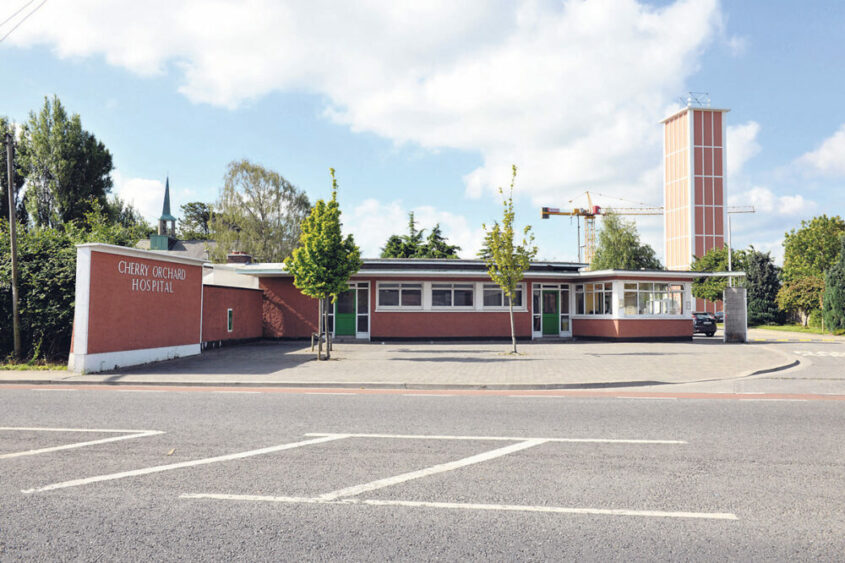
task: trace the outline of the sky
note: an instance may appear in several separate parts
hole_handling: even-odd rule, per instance
[[[500,187],[508,188],[512,163],[518,167],[514,194],[517,224],[532,226],[541,260],[576,261],[578,256],[576,223],[566,216],[540,220],[539,207],[586,206],[585,191],[601,206],[662,206],[662,119],[679,109],[688,92],[708,92],[713,107],[727,108],[728,203],[755,206],[756,214],[733,215],[733,247],[755,246],[781,260],[783,234],[818,214],[845,215],[845,2],[773,0],[583,1],[508,0],[399,2],[387,0],[332,1],[120,0],[0,0],[0,82],[0,113],[21,124],[53,94],[113,153],[115,192],[153,221],[160,215],[165,177],[170,178],[173,213],[188,201],[216,202],[228,162],[245,158],[276,171],[314,200],[331,196],[330,166],[337,170],[344,230],[353,234],[365,257],[377,257],[388,236],[406,232],[409,211],[426,230],[437,224],[466,259],[474,257],[483,237],[483,225],[502,217]],[[661,218],[636,217],[642,239],[663,255]]]

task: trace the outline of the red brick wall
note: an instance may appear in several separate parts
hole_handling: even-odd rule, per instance
[[[207,285],[203,285],[203,295],[202,342],[258,338],[263,335],[262,311],[263,303],[263,294],[261,290]],[[228,332],[227,313],[228,309],[233,309],[233,332]]]
[[[437,312],[375,312],[371,318],[371,338],[446,338],[450,337],[477,338],[511,337],[509,312]],[[514,327],[517,338],[531,338],[531,317],[529,312],[514,312]]]
[[[308,338],[312,333],[317,331],[318,313],[318,301],[302,294],[293,284],[292,278],[271,278],[267,277],[259,279],[260,287],[264,292],[263,311],[263,336],[270,338]]]
[[[573,337],[587,337],[617,339],[658,338],[692,338],[693,332],[693,319],[592,319],[576,318],[572,320],[573,326]]]
[[[200,340],[200,330],[202,266],[192,265],[93,251],[91,255],[89,319],[87,353],[91,354],[193,344],[198,344]],[[132,279],[144,281],[169,282],[174,293],[132,290]],[[153,268],[159,266],[185,270],[185,280],[158,278],[152,275]],[[149,268],[148,275],[120,273],[121,262],[145,265]]]

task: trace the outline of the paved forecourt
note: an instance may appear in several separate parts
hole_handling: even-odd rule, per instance
[[[691,342],[669,343],[616,343],[602,342],[520,343],[518,356],[507,355],[508,343],[439,343],[335,344],[331,362],[317,362],[309,346],[302,343],[263,342],[208,351],[199,356],[126,369],[107,374],[75,375],[63,372],[0,372],[0,381],[40,381],[78,383],[136,383],[270,385],[336,385],[513,387],[562,386],[610,386],[682,383],[743,377],[758,372],[783,368],[796,364],[797,358],[784,352],[776,345],[729,345],[702,336]]]

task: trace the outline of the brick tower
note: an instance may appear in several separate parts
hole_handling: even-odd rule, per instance
[[[664,244],[666,267],[673,270],[689,270],[694,257],[704,255],[709,249],[724,247],[726,218],[726,153],[725,148],[726,114],[729,110],[690,105],[663,120],[664,129]],[[715,303],[696,299],[695,311],[721,311],[721,302]]]

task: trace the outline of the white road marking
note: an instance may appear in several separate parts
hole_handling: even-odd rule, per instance
[[[425,435],[383,434],[360,434],[351,433],[342,435],[346,437],[357,438],[413,439],[450,440],[495,441],[524,442],[531,440],[539,440],[544,442],[563,443],[607,443],[630,444],[688,444],[682,440],[660,440],[638,439],[613,439],[591,438],[552,438],[518,437],[476,436]],[[340,435],[333,433],[306,433],[305,436],[335,436]]]
[[[423,393],[406,393],[402,396],[417,397],[451,397],[454,395],[448,394]]]
[[[507,398],[542,398],[561,399],[565,398],[570,399],[573,397],[561,395],[508,395]]]
[[[43,388],[40,388],[36,389],[29,389],[33,391],[45,392],[43,391],[62,392],[76,392],[79,390],[75,389],[59,389]]]
[[[262,394],[261,392],[257,391],[212,391],[213,393],[226,394]]]
[[[489,511],[501,511],[588,515],[702,519],[727,520],[738,520],[737,515],[730,513],[714,513],[637,510],[563,507],[519,505],[460,503],[407,501],[397,500],[366,500],[352,499],[328,500],[321,497],[312,498],[222,494],[182,494],[179,498],[200,500],[204,499],[238,501],[319,504],[360,504],[374,506],[397,506],[419,508],[432,508]]]
[[[656,397],[634,396],[628,397],[615,397],[618,399],[627,400],[625,399],[646,400],[678,400],[678,397]]]
[[[323,395],[340,396],[338,395],[347,396],[353,396],[357,393],[345,392],[306,392],[302,394],[311,395]]]
[[[533,439],[493,450],[451,462],[440,464],[427,468],[341,489],[320,495],[319,499],[328,500],[334,500],[344,497],[356,496],[360,494],[436,474],[454,470],[500,457],[545,443],[543,439]]]
[[[26,427],[0,427],[0,431],[20,431],[45,432],[121,433],[125,435],[57,446],[4,454],[0,454],[0,459],[7,459],[78,448],[112,442],[145,437],[163,434],[163,431],[141,430],[92,429],[56,428]]]
[[[777,398],[757,398],[753,399],[742,399],[742,402],[806,402],[806,399]]]
[[[332,441],[348,437],[348,435],[338,434],[315,439],[285,444],[231,454],[171,464],[96,476],[57,483],[33,489],[22,490],[23,493],[33,493],[91,484],[100,482],[144,475],[178,469],[245,458],[282,451],[299,447]]]

